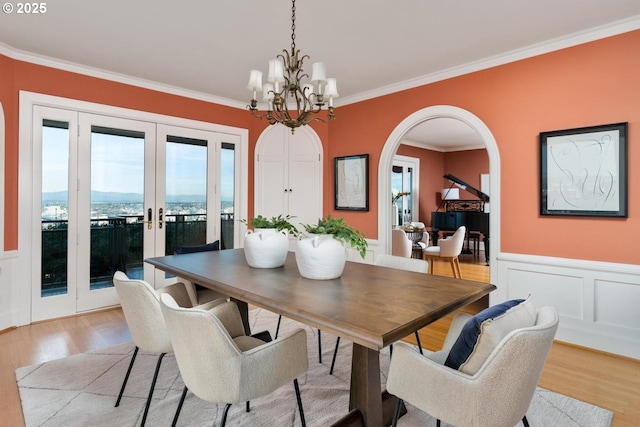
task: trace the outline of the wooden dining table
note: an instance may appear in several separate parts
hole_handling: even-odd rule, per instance
[[[379,352],[385,347],[412,334],[416,331],[489,293],[496,288],[491,284],[382,267],[356,262],[347,262],[341,277],[331,280],[310,280],[300,276],[293,252],[289,253],[283,267],[268,269],[253,268],[248,265],[242,249],[225,250],[150,258],[145,261],[164,271],[227,295],[238,302],[248,332],[248,304],[268,310],[351,341],[353,345],[349,409],[334,426],[353,426],[380,427],[390,425],[396,398],[381,389]]]

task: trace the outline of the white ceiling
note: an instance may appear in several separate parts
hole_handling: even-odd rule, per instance
[[[328,76],[338,78],[339,106],[486,67],[622,32],[640,28],[640,0],[349,0],[299,1],[296,5],[296,47],[311,57],[305,67],[309,72],[312,61],[326,62]],[[37,15],[0,13],[0,53],[16,58],[197,97],[242,108],[249,102],[250,94],[246,88],[250,68],[266,70],[267,61],[291,45],[290,1],[286,0],[194,0],[182,2],[165,0],[111,0],[107,1],[57,0],[46,3],[47,12]],[[414,133],[410,138],[424,138]]]

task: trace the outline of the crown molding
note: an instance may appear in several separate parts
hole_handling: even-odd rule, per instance
[[[84,75],[134,86],[170,94],[203,101],[240,109],[246,109],[246,103],[242,103],[237,101],[204,93],[164,84],[153,81],[137,78],[130,76],[90,67],[45,56],[38,55],[13,48],[0,42],[0,54],[4,55],[12,59]]]
[[[396,83],[373,90],[347,97],[334,101],[336,107],[343,106],[410,89],[478,71],[513,62],[574,46],[609,37],[640,29],[640,14],[632,17],[609,24],[574,33],[563,37],[553,39],[501,54],[415,78]]]
[[[452,152],[473,150],[482,149],[486,148],[483,142],[480,142],[477,144],[457,145],[449,147],[436,146],[429,143],[419,142],[414,141],[409,139],[403,139],[401,142],[402,145],[405,145],[437,152],[445,153]]]
[[[640,14],[629,18],[569,35],[490,57],[462,65],[389,85],[373,90],[335,100],[335,108],[406,90],[520,60],[616,35],[640,29]],[[60,60],[19,50],[0,42],[0,54],[4,55],[13,59],[98,78],[135,86],[152,90],[240,109],[246,109],[246,102],[242,102],[152,81]]]

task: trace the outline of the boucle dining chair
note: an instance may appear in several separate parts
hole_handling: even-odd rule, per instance
[[[392,255],[403,257],[410,258],[412,253],[412,241],[408,237],[405,231],[401,229],[392,229]]]
[[[125,273],[118,271],[114,275],[113,280],[135,348],[115,405],[119,406],[139,349],[152,353],[159,354],[143,415],[141,425],[145,424],[159,371],[164,355],[173,351],[170,339],[166,329],[160,306],[160,294],[165,293],[172,296],[177,304],[187,307],[192,307],[191,300],[183,283],[177,283],[165,287],[158,292],[148,283],[142,280],[133,280],[128,278]],[[203,310],[225,302],[221,298],[200,306]]]
[[[468,345],[459,343],[470,336],[467,331],[488,329],[478,325],[487,322],[466,314],[460,314],[455,317],[444,344],[443,350],[424,356],[402,342],[398,344],[390,364],[386,391],[400,398],[397,403],[392,426],[396,426],[399,409],[405,401],[436,418],[438,427],[441,421],[460,427],[495,426],[514,426],[522,420],[525,427],[529,425],[526,415],[543,369],[558,326],[558,315],[554,307],[547,306],[533,312],[531,326],[511,328],[503,324],[493,330],[493,335],[500,329],[500,334],[492,338],[497,344],[485,339],[487,346],[481,343],[483,332],[469,351],[457,353],[453,358],[449,353]],[[460,354],[468,355],[468,360],[459,360]],[[504,316],[487,320],[493,323]]]
[[[228,298],[227,296],[210,289],[205,288],[186,279],[178,277],[178,281],[184,283],[185,287],[194,306],[204,302],[222,298]],[[174,247],[174,254],[177,255],[202,252],[217,251],[220,249],[219,239],[211,243],[199,245],[178,246]]]
[[[428,262],[420,259],[410,258],[385,254],[381,254],[376,257],[373,265],[422,273],[428,273],[429,266]],[[330,375],[333,374],[340,341],[340,337],[337,337],[330,369]],[[420,354],[424,353],[423,352],[418,331],[415,331],[415,337]]]
[[[429,273],[433,275],[433,262],[437,259],[448,260],[450,263],[454,277],[462,279],[462,276],[459,261],[459,256],[462,251],[466,230],[466,226],[460,226],[453,235],[438,241],[438,246],[430,246],[425,248],[423,252],[423,258],[429,262]]]
[[[222,416],[221,427],[225,426],[229,409],[232,404],[248,402],[253,399],[269,394],[287,383],[293,381],[302,427],[306,426],[297,377],[302,375],[308,370],[308,360],[306,332],[299,328],[286,336],[267,343],[256,338],[245,335],[244,329],[237,305],[232,302],[226,302],[206,311],[195,308],[181,308],[170,295],[164,294],[161,297],[161,308],[167,327],[180,373],[185,385],[172,425],[176,425],[187,391],[190,390],[197,397],[207,401],[225,404]]]

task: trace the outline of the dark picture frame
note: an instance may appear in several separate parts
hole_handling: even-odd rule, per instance
[[[356,155],[339,157],[334,157],[334,192],[335,196],[334,207],[335,210],[369,211],[369,154]]]
[[[618,123],[540,133],[540,214],[554,216],[628,217],[627,193],[627,134],[628,122]]]

